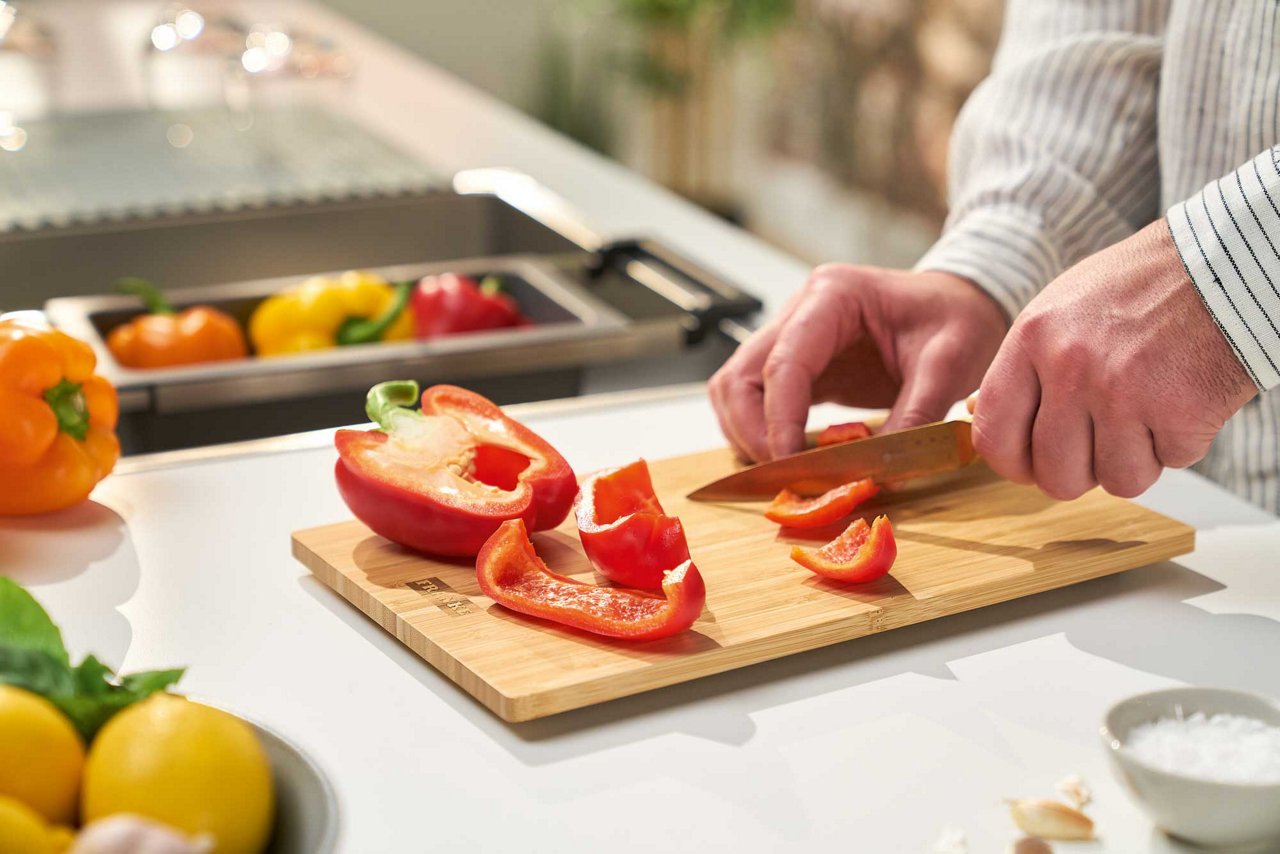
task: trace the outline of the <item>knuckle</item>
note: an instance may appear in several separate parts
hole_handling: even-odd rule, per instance
[[[762,369],[762,377],[766,384],[776,380],[788,370],[789,359],[786,353],[775,350],[766,360]]]
[[[1089,487],[1076,483],[1053,480],[1043,480],[1038,478],[1037,483],[1042,492],[1051,498],[1061,501],[1070,501],[1080,497]]]
[[[1118,459],[1114,458],[1100,458],[1097,464],[1097,482],[1107,493],[1124,498],[1134,498],[1146,491],[1158,476],[1158,470],[1152,471],[1147,467],[1127,459]]]
[[[1100,484],[1105,491],[1115,496],[1123,498],[1134,498],[1142,494],[1155,480],[1129,474],[1100,477]]]
[[[1156,455],[1161,465],[1171,468],[1186,468],[1200,461],[1205,455],[1209,447],[1207,443],[1193,440],[1187,437],[1158,437],[1156,444]]]
[[[1009,331],[1017,340],[1025,344],[1033,344],[1047,337],[1053,327],[1050,317],[1047,312],[1033,310],[1021,313]]]

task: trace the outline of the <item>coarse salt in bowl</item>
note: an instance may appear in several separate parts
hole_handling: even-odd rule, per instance
[[[1115,772],[1158,826],[1170,834],[1205,846],[1267,845],[1266,850],[1280,850],[1280,704],[1260,695],[1217,689],[1181,688],[1142,694],[1120,702],[1107,713],[1101,733]]]

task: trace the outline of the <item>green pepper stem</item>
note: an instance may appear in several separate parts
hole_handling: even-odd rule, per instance
[[[155,285],[150,281],[137,277],[127,277],[116,280],[116,288],[119,292],[135,295],[142,299],[149,313],[156,314],[174,314],[175,310]]]
[[[402,418],[407,413],[418,417],[421,413],[411,408],[418,402],[420,385],[414,380],[394,380],[377,384],[370,389],[366,398],[366,414],[385,431],[391,431],[397,418]]]
[[[64,379],[44,393],[44,398],[55,414],[59,429],[78,440],[85,440],[89,429],[89,412],[81,384]]]
[[[486,296],[492,296],[501,292],[502,288],[501,279],[495,275],[488,275],[483,278],[479,286],[480,292]]]
[[[412,295],[413,282],[402,282],[395,285],[395,296],[393,301],[381,315],[373,318],[350,317],[343,321],[335,336],[336,343],[340,346],[369,343],[380,340],[387,330],[400,316],[407,306]]]

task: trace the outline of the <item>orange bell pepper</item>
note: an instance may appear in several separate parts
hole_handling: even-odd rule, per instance
[[[110,331],[106,342],[109,350],[121,365],[132,368],[157,368],[242,358],[247,356],[246,338],[238,322],[228,314],[210,306],[194,306],[177,313],[153,285],[141,279],[124,279],[119,284],[119,289],[142,297],[148,312]]]
[[[61,509],[81,502],[112,469],[121,451],[114,431],[118,414],[117,396],[111,384],[94,372],[96,358],[89,346],[61,332],[13,320],[0,322],[0,515],[25,515]]]

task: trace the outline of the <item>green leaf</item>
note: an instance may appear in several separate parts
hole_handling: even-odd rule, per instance
[[[114,715],[128,706],[177,683],[186,669],[173,669],[141,672],[114,679],[111,670],[93,656],[88,656],[74,671],[75,692],[50,696],[50,700],[69,716],[87,742],[91,740],[98,730]]]
[[[69,667],[69,659],[60,631],[44,609],[27,591],[11,579],[0,576],[0,645],[45,652],[52,656],[65,667]]]
[[[185,673],[185,668],[172,669],[140,672],[122,677],[121,684],[124,689],[139,695],[139,699],[164,690],[177,683]]]
[[[72,672],[75,689],[76,693],[88,696],[103,694],[110,690],[113,671],[92,655],[88,655]]]
[[[117,692],[93,696],[72,694],[51,696],[47,698],[70,719],[86,743],[90,742],[103,725],[115,714],[142,698],[135,696],[128,692]]]
[[[0,578],[0,683],[22,688],[45,697],[70,719],[87,743],[114,714],[128,706],[175,684],[184,675],[184,669],[147,671],[117,678],[111,668],[92,655],[87,655],[75,668],[71,667],[60,632],[44,610],[23,588],[6,578]]]
[[[43,650],[28,649],[10,645],[0,645],[0,684],[13,685],[46,696],[73,693],[74,681],[70,669],[60,660]]]

